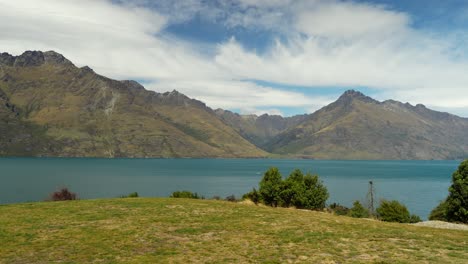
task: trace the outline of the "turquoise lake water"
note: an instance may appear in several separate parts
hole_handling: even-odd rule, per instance
[[[273,166],[278,167],[285,178],[295,168],[319,175],[331,194],[327,204],[335,202],[348,206],[355,200],[365,201],[368,190],[368,181],[373,180],[377,199],[396,199],[406,204],[410,211],[426,219],[431,209],[447,196],[452,173],[457,169],[460,161],[338,161],[251,159],[91,159],[81,158],[71,159],[49,158],[0,158],[0,203],[12,203],[45,200],[51,192],[58,188],[66,186],[78,194],[81,199],[115,197],[137,191],[141,196],[152,197],[167,197],[175,190],[189,190],[209,198],[215,195],[223,197],[233,194],[238,197],[256,187],[261,179],[264,171]]]

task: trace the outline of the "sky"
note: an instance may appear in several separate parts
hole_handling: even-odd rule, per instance
[[[413,104],[423,104],[430,108],[468,117],[468,1],[464,0],[189,0],[13,0],[0,0],[0,50],[17,56],[27,50],[56,50],[80,67],[87,65],[99,74],[119,80],[128,79],[137,80],[148,89],[160,92],[177,90],[214,108],[223,108],[243,114],[278,114],[286,116],[313,112],[332,102],[348,89],[358,90],[378,100],[392,99]]]

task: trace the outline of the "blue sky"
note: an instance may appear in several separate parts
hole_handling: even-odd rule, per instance
[[[282,114],[287,116],[312,112],[333,101],[347,89],[356,89],[379,100],[393,99],[414,104],[422,103],[431,108],[468,117],[468,3],[464,0],[434,1],[374,0],[191,0],[176,1],[164,0],[153,1],[147,0],[40,0],[0,0],[0,50],[17,55],[26,50],[57,50],[79,66],[89,65],[98,73],[117,79],[134,79],[143,83],[147,89],[163,92],[175,89],[204,102],[213,108],[224,108],[247,114],[256,113]]]

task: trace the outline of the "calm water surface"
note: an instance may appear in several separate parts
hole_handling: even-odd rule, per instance
[[[45,200],[49,193],[60,187],[67,186],[83,199],[109,197],[115,197],[136,191],[142,196],[168,196],[175,190],[189,190],[203,195],[208,198],[217,195],[223,197],[233,194],[238,197],[257,186],[265,170],[272,166],[278,166],[284,177],[296,168],[318,174],[328,188],[330,195],[328,203],[336,202],[348,206],[355,200],[365,201],[370,179],[374,182],[377,199],[396,199],[407,205],[410,211],[426,219],[431,209],[447,196],[452,174],[456,169],[460,161],[333,161],[299,160],[245,159],[80,159],[38,158],[0,158],[0,203],[12,203]]]

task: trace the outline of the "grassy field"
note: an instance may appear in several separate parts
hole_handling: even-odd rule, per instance
[[[345,262],[354,263],[370,262],[387,263],[465,263],[468,258],[468,231],[444,230],[336,216],[327,213],[215,201],[159,198],[135,198],[128,199],[88,200],[65,202],[46,202],[0,206],[0,263],[217,263],[341,263]]]

